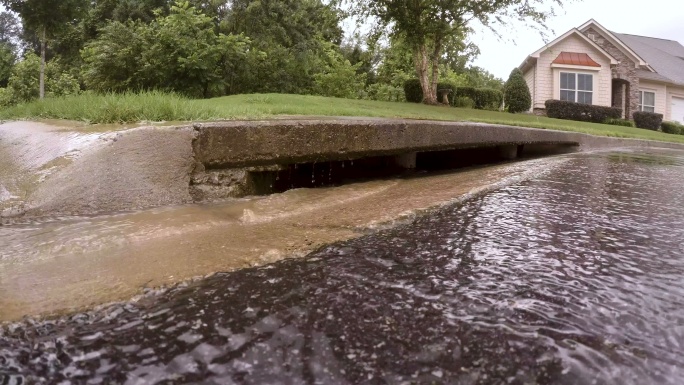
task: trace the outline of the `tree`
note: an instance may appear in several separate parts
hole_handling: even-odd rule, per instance
[[[82,74],[87,87],[100,92],[156,89],[176,92],[195,97],[207,97],[225,94],[226,82],[246,56],[250,46],[250,40],[241,35],[224,35],[216,32],[211,18],[202,14],[187,2],[180,1],[171,7],[169,16],[158,15],[152,23],[146,24],[141,21],[111,22],[100,30],[100,37],[87,44],[83,51],[84,66]]]
[[[7,87],[12,69],[17,59],[18,49],[21,31],[21,27],[19,22],[15,16],[10,12],[0,12],[0,87]]]
[[[510,113],[517,113],[527,111],[531,108],[531,96],[529,88],[523,76],[523,74],[519,68],[515,68],[511,73],[509,78],[505,85],[504,101],[507,106]]]
[[[412,50],[415,69],[423,89],[424,103],[437,104],[437,86],[439,75],[439,67],[445,43],[450,36],[462,34],[467,30],[470,22],[475,20],[495,31],[496,24],[512,18],[521,19],[528,19],[544,28],[544,21],[553,14],[553,9],[546,11],[540,9],[548,2],[544,0],[485,0],[481,1],[461,0],[340,0],[351,2],[351,13],[364,19],[369,18],[376,20],[376,29],[389,29],[391,34],[402,36]],[[561,6],[565,0],[552,0],[553,4]]]
[[[359,94],[364,88],[366,80],[366,73],[359,73],[357,72],[362,64],[360,61],[353,66],[331,43],[328,43],[329,47],[326,51],[327,57],[323,67],[323,71],[314,75],[315,83],[315,92],[323,96],[337,97],[342,98],[357,98]]]
[[[265,55],[254,55],[250,52],[248,60],[250,69],[231,82],[231,93],[257,92],[310,93],[316,92],[315,75],[326,69],[328,42],[338,47],[341,42],[343,33],[339,26],[340,12],[333,7],[325,4],[320,0],[233,0],[220,25],[220,31],[224,33],[243,34],[253,42],[253,48]]]
[[[49,39],[56,35],[67,24],[73,23],[89,4],[89,0],[2,0],[3,4],[11,10],[20,15],[25,29],[37,34],[40,41],[41,58],[40,63],[39,95],[41,99],[45,96],[45,81],[46,47]]]
[[[8,89],[11,94],[10,98],[12,103],[27,102],[31,101],[39,97],[39,91],[37,86],[39,81],[40,67],[40,60],[33,52],[29,52],[24,55],[24,58],[15,65],[12,71],[12,74],[9,80]]]
[[[10,12],[3,11],[5,12],[0,12],[0,43],[11,46],[15,49],[17,47],[19,42],[21,31],[21,26],[15,15]]]
[[[463,73],[467,78],[467,85],[476,88],[485,88],[494,89],[498,90],[503,91],[504,82],[502,79],[498,78],[486,70],[480,67],[476,66],[471,66],[465,69]]]
[[[12,70],[16,61],[16,56],[13,49],[8,44],[4,43],[0,43],[0,88],[7,87]]]

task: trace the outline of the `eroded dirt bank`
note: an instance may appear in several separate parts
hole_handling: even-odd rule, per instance
[[[92,214],[133,210],[158,206],[186,203],[192,201],[188,192],[189,176],[194,164],[191,143],[194,132],[189,127],[143,127],[117,131],[112,126],[102,132],[92,132],[45,123],[23,122],[13,122],[0,125],[0,216],[5,217],[47,217]]]

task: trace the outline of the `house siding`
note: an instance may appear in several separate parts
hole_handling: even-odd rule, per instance
[[[671,103],[671,97],[668,96],[667,87],[665,84],[646,81],[647,80],[640,80],[640,91],[655,92],[655,112],[658,113],[663,114],[664,118],[668,120],[668,107]]]
[[[551,64],[562,51],[569,52],[586,53],[595,61],[601,65],[600,71],[593,71],[564,69],[564,71],[569,71],[583,73],[591,73],[595,74],[594,83],[594,105],[610,106],[612,100],[611,81],[612,77],[610,61],[602,52],[590,45],[579,37],[572,35],[551,47],[541,53],[536,65],[537,69],[536,78],[537,85],[534,102],[534,108],[545,108],[544,104],[546,100],[553,99],[560,99],[559,89],[558,68],[552,68]]]
[[[532,111],[535,106],[534,102],[536,97],[536,84],[535,79],[536,65],[533,65],[525,74],[524,72],[524,77],[529,89],[531,96],[533,102],[530,111]]]

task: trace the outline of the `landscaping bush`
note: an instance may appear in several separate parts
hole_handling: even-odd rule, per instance
[[[622,112],[620,108],[591,105],[565,101],[555,100],[547,100],[545,103],[547,116],[552,118],[599,123],[602,123],[609,119],[620,119]]]
[[[665,133],[680,135],[684,135],[684,125],[681,124],[677,122],[662,122],[661,125],[661,131]]]
[[[368,99],[372,100],[385,101],[401,102],[405,101],[405,93],[403,88],[394,86],[389,84],[375,83],[368,86],[366,94],[362,99]]]
[[[456,98],[465,97],[469,98],[474,101],[475,101],[476,97],[476,89],[473,87],[457,87],[456,92]]]
[[[633,113],[633,118],[637,128],[653,130],[655,131],[659,129],[662,123],[663,119],[663,115],[658,113],[647,112],[641,111],[637,111]]]
[[[479,89],[472,87],[456,87],[453,83],[444,82],[437,85],[437,91],[438,101],[441,102],[442,100],[439,90],[444,89],[448,89],[452,90],[448,97],[451,106],[458,106],[456,100],[462,98],[469,98],[473,103],[473,107],[477,109],[498,109],[502,103],[503,97],[503,93],[499,90],[483,88]],[[423,100],[422,88],[418,79],[409,79],[404,84],[405,97],[408,102],[421,103]]]
[[[481,88],[483,89],[475,89],[475,108],[480,109],[499,109],[502,103],[504,95],[501,91],[493,89]]]
[[[603,123],[605,124],[619,126],[630,127],[634,127],[634,123],[631,121],[623,119],[617,119],[612,118],[605,120]]]
[[[423,94],[421,85],[419,79],[410,79],[404,82],[404,87],[405,97],[408,102],[419,103],[423,102]]]
[[[460,97],[456,97],[454,103],[454,107],[463,108],[467,108],[471,109],[475,107],[475,104],[473,100],[469,97],[462,96]]]
[[[511,73],[505,87],[504,99],[510,113],[516,113],[528,111],[531,109],[532,103],[530,91],[522,72],[519,68],[515,68]]]
[[[465,97],[471,99],[474,103],[474,108],[479,109],[498,109],[503,99],[503,92],[493,89],[489,89],[485,88],[479,89],[471,87],[458,87],[456,90],[456,99]]]

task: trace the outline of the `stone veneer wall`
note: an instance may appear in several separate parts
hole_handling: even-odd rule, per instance
[[[626,111],[623,111],[627,119],[631,119],[633,112],[638,111],[639,93],[639,79],[636,74],[636,64],[618,48],[609,41],[600,33],[592,28],[582,32],[591,39],[590,34],[595,36],[595,43],[607,51],[611,55],[617,59],[619,63],[616,67],[612,68],[612,74],[613,78],[622,79],[626,80],[630,83],[627,87],[629,94],[628,103],[625,103]],[[623,102],[620,99],[620,105]],[[619,104],[616,107],[621,107]]]

